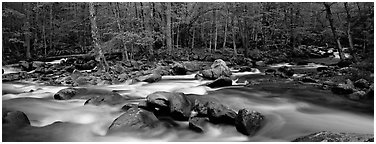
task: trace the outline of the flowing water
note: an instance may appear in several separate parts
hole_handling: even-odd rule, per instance
[[[209,81],[194,80],[194,75],[186,75],[184,76],[164,76],[161,81],[149,84],[142,82],[131,84],[125,84],[102,86],[92,86],[91,89],[117,90],[121,95],[140,97],[145,97],[149,94],[158,91],[180,92],[211,97],[219,100],[224,104],[237,111],[243,108],[259,111],[267,118],[264,125],[255,136],[248,137],[238,132],[234,126],[207,124],[205,133],[197,133],[188,129],[188,122],[179,122],[179,128],[163,128],[146,131],[125,131],[107,134],[107,130],[113,120],[122,114],[119,110],[122,106],[101,106],[83,105],[86,100],[54,100],[53,95],[65,86],[49,86],[28,82],[11,82],[2,84],[2,107],[12,110],[18,110],[24,112],[31,121],[31,126],[17,130],[3,128],[3,140],[12,141],[290,141],[300,136],[325,130],[329,131],[373,134],[373,106],[371,112],[364,112],[364,107],[357,105],[350,101],[326,91],[311,87],[298,87],[290,84],[280,85],[245,87],[240,85],[213,89],[200,85]],[[234,73],[238,78],[246,75],[260,75],[259,71],[251,73]],[[130,103],[137,103],[137,101],[130,101]]]

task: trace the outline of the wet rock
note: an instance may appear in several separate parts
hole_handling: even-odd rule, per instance
[[[4,127],[19,128],[27,126],[30,126],[30,122],[26,114],[20,111],[11,111],[3,108],[2,111],[2,119],[3,129]]]
[[[84,105],[89,104],[98,106],[101,105],[116,105],[124,103],[128,100],[127,98],[123,97],[119,94],[114,92],[112,92],[112,94],[105,95],[101,95],[94,97],[91,98],[87,100],[84,104]]]
[[[114,120],[112,124],[110,126],[108,132],[109,133],[116,131],[128,130],[141,129],[152,129],[157,127],[159,122],[159,121],[155,115],[151,112],[138,108],[130,108],[123,114]]]
[[[100,89],[79,88],[66,88],[59,91],[55,94],[54,95],[54,99],[60,100],[77,99],[88,99],[96,97],[100,97],[100,96],[104,97],[108,96],[109,97],[114,96],[118,96],[119,94],[108,90]]]
[[[168,114],[173,118],[177,120],[188,120],[189,117],[191,112],[191,103],[186,97],[183,93],[160,92],[155,92],[155,93],[150,94],[146,97],[147,101],[147,105],[156,108],[160,108],[159,112],[161,113]]]
[[[325,71],[330,69],[327,67],[319,67],[315,70],[317,70],[317,72],[320,72]]]
[[[293,76],[294,72],[294,71],[291,67],[283,66],[277,69],[277,70],[283,74],[285,76],[289,77]]]
[[[338,67],[342,68],[343,67],[347,67],[351,65],[353,63],[349,60],[342,60],[336,64]]]
[[[123,105],[121,109],[123,111],[127,111],[132,108],[137,108],[138,106],[134,104],[128,104],[130,103]]]
[[[183,64],[175,62],[172,67],[172,71],[174,75],[185,75],[187,73],[187,69],[185,68]]]
[[[249,66],[244,66],[240,67],[240,68],[239,72],[254,72],[255,70],[255,69]]]
[[[31,71],[32,69],[32,63],[27,61],[19,61],[19,66],[20,66],[22,71]]]
[[[300,137],[292,141],[295,142],[372,142],[374,141],[374,137],[373,134],[366,134],[348,133],[331,132],[325,131],[321,131],[323,132],[319,132],[315,133],[305,136]]]
[[[237,130],[241,133],[245,135],[253,136],[261,127],[264,120],[265,119],[263,115],[261,115],[261,113],[254,111],[249,111],[245,109],[240,109],[235,119],[235,125]]]
[[[201,132],[205,132],[205,126],[209,121],[210,120],[206,117],[190,117],[189,120],[189,127],[190,129],[201,133]]]
[[[200,72],[201,76],[206,79],[214,80],[222,76],[229,77],[230,77],[232,73],[231,72],[229,68],[227,66],[225,62],[221,59],[216,59],[212,65],[211,64],[211,69],[207,69]]]
[[[151,73],[153,74],[150,74],[143,76],[137,78],[138,81],[153,83],[154,82],[160,81],[162,77],[161,75],[156,73]]]
[[[362,91],[357,91],[353,93],[348,95],[348,98],[352,100],[357,100],[355,101],[363,99],[366,97],[366,92]]]
[[[123,73],[119,75],[118,74],[118,79],[121,83],[122,82],[126,81],[129,77],[127,73]]]
[[[354,89],[354,85],[351,80],[348,79],[345,84],[342,83],[337,85],[333,87],[332,87],[331,91],[336,94],[350,94],[354,92],[355,91]]]
[[[300,60],[302,61],[299,61],[295,64],[298,65],[306,65],[311,62],[304,60]]]
[[[75,80],[80,77],[84,75],[79,71],[75,69],[72,73],[71,76],[72,80]]]
[[[194,72],[199,71],[201,67],[197,62],[193,61],[186,61],[188,62],[183,62],[182,64],[187,71],[188,72]]]
[[[197,112],[197,116],[200,117],[208,117],[210,122],[216,124],[220,123],[227,124],[234,124],[236,115],[236,112],[224,105],[219,103],[218,101],[205,98],[201,99],[201,97],[196,97],[194,101],[194,105],[192,109],[193,110]]]
[[[271,75],[275,73],[277,71],[274,69],[269,69],[265,70],[265,72],[266,75]]]
[[[303,77],[301,81],[307,83],[317,83],[317,80],[314,79],[310,77],[304,77],[304,79]]]
[[[266,66],[265,62],[263,61],[258,61],[254,64],[257,64],[255,65],[261,67]]]
[[[33,61],[32,63],[32,67],[33,69],[41,67],[44,67],[45,66],[45,62],[39,61]]]
[[[370,88],[366,91],[366,98],[368,99],[372,99],[373,101],[374,97],[374,84],[371,84]]]
[[[361,89],[365,89],[369,88],[369,84],[370,85],[368,81],[364,79],[360,79],[354,82],[354,86]]]
[[[231,86],[232,84],[232,80],[230,78],[226,77],[221,77],[219,78],[214,81],[207,84],[205,85],[211,88],[215,88],[227,86]]]

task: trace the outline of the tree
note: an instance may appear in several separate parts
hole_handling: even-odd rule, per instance
[[[30,41],[31,37],[30,24],[31,7],[31,3],[25,3],[26,7],[25,5],[26,17],[24,27],[25,33],[24,31],[25,38],[25,42],[24,46],[26,47],[26,57],[27,59],[31,59],[31,54],[30,50],[31,48]]]
[[[100,64],[106,72],[109,70],[109,67],[107,62],[104,56],[101,46],[99,44],[99,39],[97,25],[96,20],[96,16],[93,2],[90,2],[89,5],[90,18],[91,24],[91,30],[93,41],[94,47],[97,51],[97,54],[95,58]]]
[[[167,21],[166,34],[167,34],[166,36],[167,48],[170,55],[172,55],[172,45],[171,30],[171,3],[169,2],[167,2],[167,10],[166,8]]]
[[[334,26],[333,17],[332,19],[331,5],[334,3],[330,4],[325,2],[323,3],[324,5],[327,16],[327,18],[329,22],[334,39],[335,40],[337,44],[337,48],[340,56],[340,59],[343,60],[345,58],[343,53],[342,51],[342,47],[340,41],[340,40],[337,34],[336,29]]]

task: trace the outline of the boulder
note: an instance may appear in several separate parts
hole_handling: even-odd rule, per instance
[[[230,78],[226,77],[221,77],[219,78],[214,81],[207,84],[205,85],[211,88],[215,88],[227,86],[231,86],[232,84],[232,80]]]
[[[71,75],[72,80],[75,80],[80,77],[84,75],[79,71],[76,69],[74,70],[73,71]]]
[[[277,70],[283,74],[285,76],[289,77],[293,76],[294,72],[294,71],[291,67],[283,66],[277,69]]]
[[[210,122],[216,124],[220,123],[229,124],[234,124],[236,115],[236,112],[224,105],[219,103],[216,101],[195,99],[194,102],[193,110],[197,112],[197,116],[200,117],[208,117]]]
[[[240,67],[240,68],[239,72],[254,72],[255,70],[255,69],[249,66],[244,66]]]
[[[26,114],[20,111],[11,111],[3,108],[2,111],[2,120],[3,128],[6,127],[16,128],[20,128],[28,126],[30,126],[30,122]]]
[[[253,136],[261,127],[264,120],[265,119],[263,115],[262,116],[259,112],[253,111],[249,111],[245,109],[240,109],[235,119],[235,125],[237,130],[241,133],[245,135]]]
[[[369,84],[370,85],[368,81],[364,79],[360,79],[354,82],[354,86],[361,89],[365,89],[369,88]]]
[[[151,94],[149,94],[146,98],[148,107],[150,105],[151,107],[160,109],[157,112],[157,113],[170,115],[171,117],[177,120],[188,120],[189,117],[191,113],[191,103],[186,97],[183,93],[178,93],[166,92],[158,91],[160,92],[155,92]]]
[[[275,73],[277,71],[274,69],[269,69],[265,70],[265,72],[266,75],[271,75]]]
[[[142,129],[146,130],[156,128],[158,125],[159,121],[155,115],[151,112],[138,108],[131,108],[126,111],[126,112],[115,119],[109,127],[108,133],[111,133],[115,131],[129,130]]]
[[[187,69],[185,68],[183,64],[176,62],[175,62],[172,67],[172,71],[174,75],[185,75],[187,73]]]
[[[22,71],[28,71],[32,70],[32,63],[27,61],[19,61],[19,66],[20,66]]]
[[[96,106],[105,104],[106,105],[116,105],[124,103],[129,99],[126,98],[121,96],[120,94],[114,92],[110,95],[100,95],[96,97],[93,97],[87,100],[84,104],[85,105],[87,104],[96,105]]]
[[[348,67],[353,63],[349,60],[343,60],[339,61],[336,65],[341,68],[346,67]]]
[[[266,66],[266,65],[264,61],[259,61],[255,62],[256,65],[257,66],[261,67]]]
[[[129,77],[127,73],[123,73],[119,75],[118,74],[118,79],[121,83],[122,82],[126,81]]]
[[[36,69],[34,68],[44,67],[45,66],[45,62],[39,61],[33,61],[32,64],[32,68],[33,68]]]
[[[331,88],[331,91],[336,94],[351,94],[355,91],[354,89],[354,85],[351,80],[348,79],[345,84],[342,83],[335,86]]]
[[[311,77],[304,77],[304,79],[303,77],[301,81],[307,83],[317,83],[317,80],[316,80]]]
[[[348,95],[348,98],[352,100],[356,100],[357,101],[365,98],[366,96],[366,92],[362,91],[355,91],[357,92],[353,92],[353,93]]]
[[[319,132],[315,133],[300,137],[292,141],[295,142],[372,142],[374,141],[374,137],[373,134],[366,134],[348,133],[341,133],[337,132],[321,131],[323,132]]]
[[[189,120],[189,128],[194,131],[198,132],[202,133],[200,132],[205,132],[205,126],[209,121],[210,120],[206,117],[190,117]]]
[[[370,88],[366,91],[367,100],[368,99],[372,99],[373,101],[374,97],[374,84],[371,84]]]
[[[318,67],[316,68],[317,72],[320,72],[325,71],[330,69],[327,67]]]
[[[211,64],[211,69],[207,69],[202,71],[201,72],[202,77],[206,79],[214,80],[222,76],[229,77],[230,77],[232,73],[231,72],[229,68],[227,66],[225,62],[221,59],[216,59],[212,65]]]
[[[162,77],[160,74],[156,73],[151,73],[153,74],[150,74],[143,76],[137,78],[138,81],[153,83],[154,82],[160,81]]]
[[[60,100],[77,99],[89,99],[97,97],[113,97],[111,96],[119,97],[119,96],[121,97],[118,93],[103,89],[98,89],[80,88],[66,88],[59,91],[55,94],[54,95],[54,99]]]

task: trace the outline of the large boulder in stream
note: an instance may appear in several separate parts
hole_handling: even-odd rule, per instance
[[[235,119],[235,125],[237,130],[241,133],[245,135],[253,136],[261,127],[265,117],[258,112],[254,111],[249,111],[245,109],[240,109]]]
[[[206,117],[190,117],[189,120],[189,128],[194,131],[199,132],[205,132],[205,126],[209,121],[210,120]]]
[[[2,111],[2,120],[3,128],[8,128],[13,129],[20,128],[28,126],[30,126],[30,122],[26,114],[20,111],[11,111],[3,108]]]
[[[138,129],[136,130],[143,129],[147,130],[150,129],[155,128],[159,125],[159,121],[155,115],[151,112],[139,108],[133,107],[129,109],[124,113],[113,121],[109,128],[108,133],[112,133],[110,132],[125,130],[125,131],[129,130],[133,130]]]
[[[148,106],[160,109],[155,113],[158,113],[164,115],[168,115],[177,120],[188,120],[189,117],[191,113],[191,102],[186,98],[185,94],[181,93],[177,93],[158,91],[160,92],[155,92],[151,94],[150,94],[146,97],[147,103]]]
[[[367,134],[349,133],[341,133],[337,132],[321,131],[323,132],[319,132],[300,137],[292,141],[295,142],[374,142],[374,138],[373,134]]]
[[[235,111],[220,103],[215,101],[209,101],[205,100],[195,99],[194,103],[193,110],[197,112],[197,116],[200,117],[208,117],[210,122],[216,124],[222,123],[225,124],[234,124],[236,115],[236,113]]]
[[[115,105],[122,104],[128,100],[130,99],[128,98],[126,98],[117,93],[114,92],[112,95],[99,95],[101,96],[91,98],[87,100],[84,104],[84,105],[89,104],[98,106],[99,105]]]
[[[226,77],[221,77],[212,82],[205,84],[207,86],[211,88],[215,88],[219,87],[230,86],[232,85],[232,80],[230,78]]]
[[[137,78],[138,81],[146,82],[151,83],[156,82],[161,80],[162,76],[160,74],[156,73],[153,73],[143,76]]]
[[[282,76],[286,77],[290,77],[294,75],[294,71],[291,67],[283,66],[277,69],[279,73],[280,71],[282,75]]]
[[[346,82],[347,83],[341,83],[333,87],[332,87],[331,91],[336,94],[351,94],[356,90],[354,90],[355,88],[353,82],[351,80],[347,79]]]
[[[216,59],[212,65],[211,64],[211,69],[207,69],[200,72],[199,76],[200,76],[205,79],[214,80],[222,76],[229,77],[230,77],[232,73],[231,72],[229,68],[227,67],[226,62],[225,62],[221,59]]]
[[[98,97],[98,100],[102,100],[102,98],[109,97],[103,100],[120,100],[122,96],[119,94],[118,93],[103,89],[98,89],[80,88],[66,88],[59,91],[55,94],[54,95],[54,99],[60,100],[77,99],[90,99]],[[94,100],[92,100],[92,102],[96,101],[96,99]],[[109,102],[107,103],[111,103],[113,102]]]

